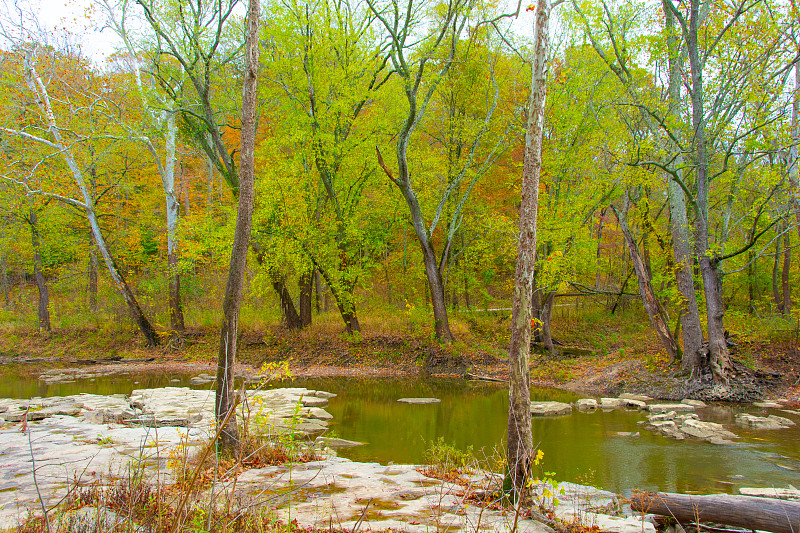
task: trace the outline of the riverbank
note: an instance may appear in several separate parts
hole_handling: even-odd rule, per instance
[[[362,410],[355,398],[297,386],[249,394],[247,410],[239,413],[245,427],[267,429],[272,444],[289,447],[278,465],[248,460],[246,468],[229,470],[230,462],[218,476],[211,465],[201,470],[203,486],[191,492],[190,508],[206,508],[211,497],[245,506],[262,505],[275,521],[297,521],[299,527],[312,531],[339,529],[404,530],[421,533],[423,529],[477,530],[479,524],[500,532],[512,529],[514,510],[502,511],[493,500],[500,491],[500,478],[485,471],[492,461],[483,450],[467,461],[451,459],[456,451],[440,441],[440,451],[428,455],[428,467],[337,458],[331,451],[338,446],[357,446],[357,442],[327,436],[314,440],[328,425]],[[0,400],[0,409],[7,422],[0,431],[0,454],[5,482],[0,491],[0,520],[19,520],[29,508],[36,510],[41,493],[48,505],[58,505],[59,511],[75,511],[74,494],[80,494],[87,513],[102,512],[104,519],[119,515],[118,502],[103,508],[107,491],[130,490],[130,468],[140,472],[171,496],[162,505],[175,506],[174,496],[185,490],[183,484],[198,464],[189,457],[200,455],[210,438],[213,425],[213,390],[164,387],[106,396],[89,394],[25,400]],[[725,426],[724,440],[696,433],[722,427],[707,420],[720,414],[719,406],[707,407],[696,401],[670,404],[625,394],[622,398],[584,399],[567,403],[554,401],[534,403],[534,429],[539,438],[546,437],[549,428],[557,433],[559,454],[542,440],[546,469],[564,473],[558,457],[581,458],[571,443],[587,444],[597,425],[611,429],[603,420],[642,419],[635,433],[607,434],[600,450],[612,445],[619,453],[606,457],[605,464],[629,480],[632,459],[657,442],[673,459],[703,453],[707,464],[736,464],[737,475],[729,478],[727,491],[755,478],[741,461],[756,455],[768,434],[796,433],[795,429],[746,429],[756,418],[744,414]],[[552,515],[566,523],[576,520],[604,531],[655,531],[625,511],[617,494],[593,488],[590,483],[556,483],[553,474],[545,474],[536,487],[537,498]],[[374,381],[382,400],[378,406],[392,428],[395,443],[405,441],[400,428],[410,422],[397,414],[402,410],[415,419],[438,419],[445,414],[454,421],[465,420],[452,403],[399,402],[403,390],[386,390],[387,379],[330,378],[326,381],[350,392]],[[772,413],[796,418],[800,413],[779,402],[755,406],[770,417],[761,417],[761,422],[780,420]],[[522,532],[548,531],[540,520],[523,514]],[[494,390],[488,398],[503,394],[503,386],[484,384],[480,389]],[[763,479],[760,487],[786,486],[772,477]],[[771,453],[784,467],[793,468],[790,458]],[[734,460],[718,461],[707,455],[715,450]],[[484,417],[482,430],[497,433],[499,428],[485,426],[495,415]],[[346,438],[352,438],[347,426],[331,425]],[[584,429],[574,436],[565,430],[578,426]],[[461,403],[478,393],[472,386]],[[301,439],[288,441],[284,436],[288,431]],[[558,506],[546,500],[554,495],[560,501]],[[703,475],[696,467],[689,468],[693,476]],[[635,481],[622,491],[643,486]],[[313,453],[308,451],[304,442],[314,443]],[[202,373],[194,378],[209,380],[209,375]],[[35,459],[37,478],[31,476]],[[218,478],[213,489],[207,484]]]
[[[196,521],[198,510],[220,507],[235,512],[256,508],[274,524],[291,524],[306,531],[355,530],[424,532],[432,529],[469,532],[487,528],[500,533],[514,529],[528,533],[552,532],[548,525],[578,523],[618,532],[655,532],[651,523],[622,512],[617,495],[587,486],[545,480],[535,486],[535,497],[549,517],[535,515],[500,506],[501,476],[482,469],[480,464],[459,465],[457,474],[439,475],[453,466],[440,462],[428,467],[353,461],[335,456],[336,447],[359,445],[339,438],[321,437],[332,417],[325,409],[335,394],[295,387],[253,392],[238,413],[247,434],[260,434],[261,448],[232,463],[202,463],[213,432],[213,391],[169,387],[134,391],[129,395],[102,396],[90,394],[27,400],[0,400],[0,409],[7,421],[0,430],[0,453],[4,481],[0,491],[0,529],[35,531],[37,522],[50,531],[113,531],[114,527],[97,527],[108,522],[124,529],[161,531],[146,510],[125,500],[145,492],[158,500],[167,516]],[[264,464],[251,458],[265,447],[280,449],[278,464]],[[29,519],[29,513],[39,514],[41,519]],[[47,509],[47,523],[43,523],[43,509]],[[79,525],[92,526],[97,529],[80,529]]]

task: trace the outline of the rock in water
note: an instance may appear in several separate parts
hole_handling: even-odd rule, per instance
[[[599,407],[598,402],[594,399],[579,399],[576,403],[577,408],[582,411],[594,410]]]
[[[402,398],[397,400],[398,402],[412,404],[429,404],[440,403],[442,400],[435,398]]]
[[[740,413],[736,418],[737,425],[754,429],[771,430],[783,429],[795,424],[791,420],[781,417],[773,415],[766,417],[761,417],[746,413]]]
[[[559,416],[571,414],[572,410],[572,406],[570,404],[553,401],[549,401],[545,402],[531,402],[531,415],[536,417]]]

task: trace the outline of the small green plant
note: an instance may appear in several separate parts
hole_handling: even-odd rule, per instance
[[[360,331],[356,330],[350,333],[346,332],[342,332],[340,335],[340,339],[345,342],[356,345],[360,344],[362,341],[362,336]]]
[[[534,468],[541,468],[541,477],[535,477],[532,475],[528,482],[532,486],[538,486],[541,490],[541,492],[534,490],[534,501],[543,512],[553,512],[559,507],[559,503],[558,495],[564,495],[565,491],[563,487],[559,487],[559,483],[555,479],[555,472],[545,471],[542,465],[544,454],[543,450],[538,450],[534,459]]]
[[[97,443],[101,445],[110,445],[114,443],[113,437],[109,436],[105,436],[98,434],[97,439]]]
[[[443,478],[449,478],[456,477],[464,470],[470,467],[474,462],[474,454],[472,445],[468,446],[466,450],[460,450],[453,444],[446,443],[443,437],[440,437],[436,440],[432,441],[430,445],[423,455],[423,460],[428,467],[432,477]]]

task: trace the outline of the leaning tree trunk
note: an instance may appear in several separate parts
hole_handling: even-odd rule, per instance
[[[621,211],[612,205],[629,251],[637,278],[642,301],[651,323],[667,353],[673,362],[679,357],[679,349],[669,328],[664,311],[654,292],[651,281],[641,256],[636,242],[632,235],[627,222],[626,212],[628,208],[628,201],[626,196],[625,205]]]
[[[302,329],[302,321],[296,309],[288,289],[285,284],[284,280],[280,278],[274,277],[271,282],[275,291],[278,295],[283,319],[284,326],[290,330]]]
[[[252,217],[254,190],[254,158],[256,119],[258,55],[259,0],[250,0],[247,18],[247,33],[245,49],[245,71],[242,106],[241,149],[239,176],[239,201],[234,239],[223,307],[223,316],[217,365],[215,411],[217,423],[227,422],[220,432],[220,438],[223,449],[234,452],[239,444],[235,410],[234,366],[238,347],[238,327],[239,311],[244,284],[247,256],[252,226]]]
[[[325,280],[336,304],[346,328],[346,333],[351,334],[361,331],[360,323],[357,316],[353,296],[354,286],[351,284],[346,284],[343,288],[332,279],[327,271],[321,268],[319,264],[316,264],[316,268]]]
[[[449,324],[443,279],[437,265],[436,258],[432,243],[425,235],[419,236],[421,244],[426,274],[429,286],[434,317],[435,336],[441,342],[452,342],[454,338],[450,329]]]
[[[546,95],[546,71],[550,7],[550,0],[537,0],[530,103],[527,125],[519,227],[519,245],[516,265],[509,356],[509,405],[507,431],[507,475],[515,497],[519,500],[526,499],[530,494],[529,479],[533,465],[533,442],[530,407],[530,318],[536,250],[536,232],[539,184],[542,164],[542,143],[545,99]]]
[[[49,292],[46,279],[42,271],[41,245],[38,224],[38,215],[36,209],[32,207],[29,213],[29,221],[31,228],[32,245],[34,254],[34,276],[38,291],[38,325],[40,334],[49,334],[51,330],[49,307]]]

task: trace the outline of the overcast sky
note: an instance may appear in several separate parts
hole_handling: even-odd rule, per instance
[[[1,0],[3,16],[9,16],[18,21],[19,17],[18,13],[19,9],[26,13],[33,13],[41,28],[52,35],[69,35],[70,42],[80,47],[84,55],[92,58],[99,64],[120,47],[119,39],[111,29],[100,30],[105,17],[101,9],[96,7],[95,0]],[[534,1],[523,0],[523,10],[518,19],[513,24],[515,31],[532,36],[533,13],[524,11],[526,5]],[[509,12],[516,8],[518,0],[507,0]],[[31,26],[28,21],[25,26]]]
[[[40,31],[47,32],[50,41],[61,40],[66,36],[74,45],[79,46],[84,55],[90,57],[99,62],[108,57],[118,47],[118,39],[111,29],[99,30],[104,18],[99,10],[94,8],[94,0],[0,0],[2,16],[16,24],[21,21],[26,30],[36,32],[36,24],[32,21],[37,21]]]

